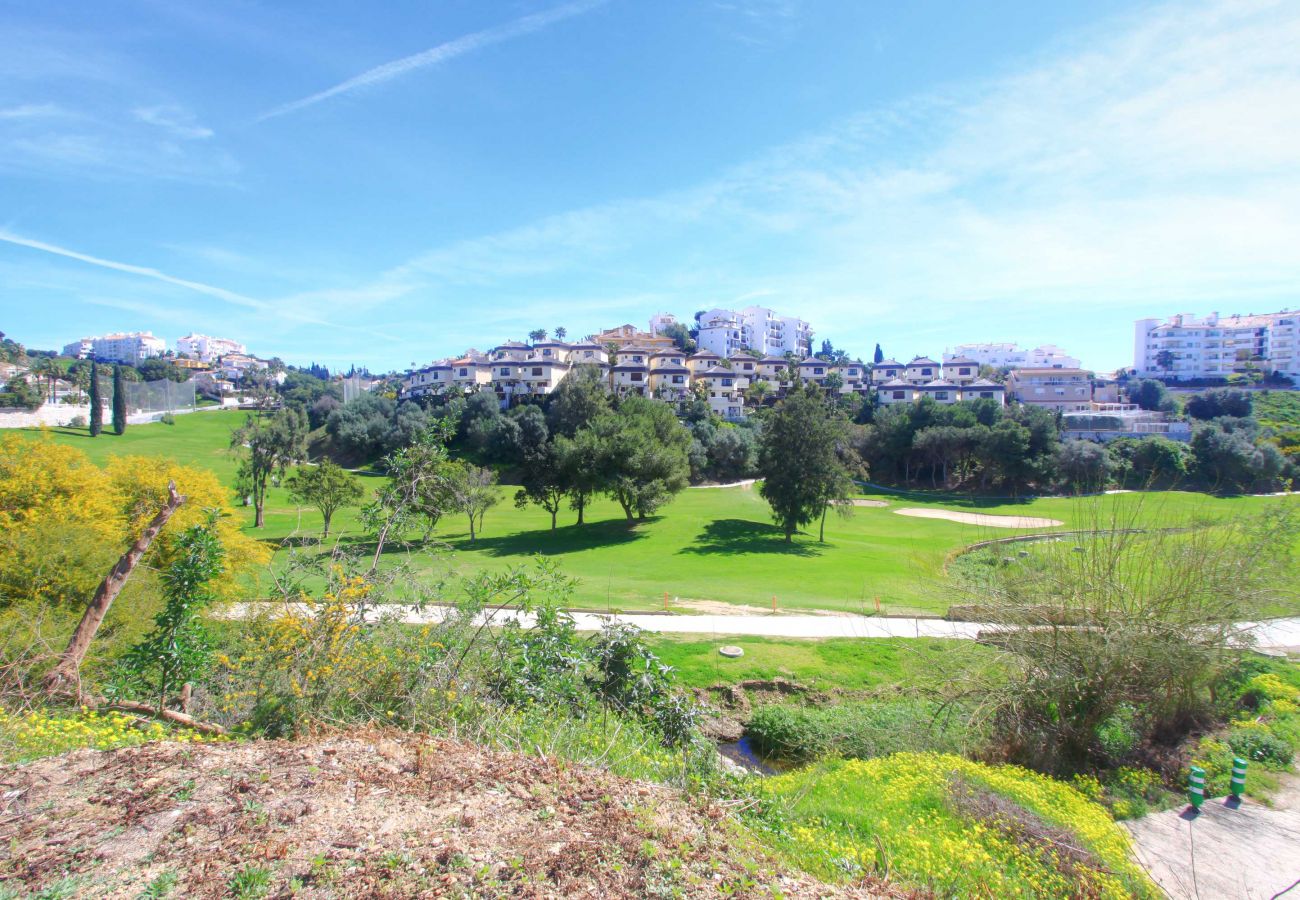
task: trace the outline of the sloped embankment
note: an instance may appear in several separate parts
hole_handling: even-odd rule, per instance
[[[457,896],[608,897],[693,896],[879,897],[895,895],[857,887],[830,886],[779,868],[717,806],[692,802],[666,787],[621,779],[607,772],[450,741],[420,739],[398,733],[364,732],[299,742],[266,741],[203,745],[156,743],[113,751],[83,751],[0,770],[0,881],[34,892],[60,885],[60,895],[135,897],[151,885],[177,896]]]

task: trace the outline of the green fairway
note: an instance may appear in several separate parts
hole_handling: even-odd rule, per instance
[[[1050,529],[1005,529],[898,515],[895,510],[907,507],[1050,518],[1064,522],[1063,528],[1131,527],[1184,521],[1191,515],[1212,519],[1260,509],[1267,503],[1292,503],[1294,498],[1214,497],[1191,493],[1121,494],[1086,499],[1050,498],[1021,502],[1006,500],[933,499],[924,495],[872,494],[887,506],[855,509],[849,518],[828,517],[825,544],[817,543],[815,527],[789,545],[782,540],[756,487],[686,490],[649,521],[629,526],[615,503],[600,498],[588,509],[588,525],[576,527],[573,513],[562,512],[559,530],[550,532],[548,515],[536,507],[513,508],[514,487],[502,486],[502,502],[488,512],[480,538],[471,545],[463,515],[448,514],[435,532],[436,542],[457,552],[418,554],[414,565],[429,572],[499,570],[526,562],[536,553],[552,558],[565,574],[579,579],[573,602],[594,609],[661,609],[667,592],[670,606],[684,612],[707,611],[698,601],[749,605],[769,610],[774,596],[783,610],[818,608],[872,612],[877,598],[884,613],[943,613],[951,603],[969,600],[955,595],[943,576],[948,555],[973,542]],[[52,429],[54,439],[79,448],[101,463],[111,454],[163,455],[211,469],[232,484],[237,461],[228,449],[230,431],[244,420],[245,414],[231,411],[178,415],[175,424],[132,426],[120,437],[109,434],[90,440],[83,429]],[[321,524],[318,512],[293,506],[282,488],[270,490],[265,527],[257,536],[277,546],[288,537],[315,537]],[[336,535],[363,548],[368,539],[358,526],[356,508],[335,515]],[[282,566],[288,554],[279,553],[274,564]],[[251,526],[253,510],[243,510]]]

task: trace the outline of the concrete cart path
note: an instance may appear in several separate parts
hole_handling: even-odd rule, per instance
[[[1222,798],[1207,800],[1197,816],[1180,809],[1153,814],[1125,824],[1134,840],[1136,855],[1164,891],[1177,900],[1211,900],[1267,900],[1285,891],[1300,879],[1300,777],[1286,775],[1271,809],[1247,798],[1238,807]],[[1285,896],[1300,895],[1300,885]]]
[[[585,631],[599,630],[608,621],[630,624],[649,632],[708,635],[732,635],[801,638],[942,638],[971,640],[994,626],[980,623],[954,622],[939,619],[878,617],[836,614],[808,615],[763,614],[719,615],[622,614],[605,615],[593,612],[572,612],[577,629]],[[1247,623],[1242,628],[1254,628],[1259,648],[1275,650],[1300,648],[1300,618],[1274,620],[1263,624]],[[429,624],[441,621],[446,614],[445,608],[436,606],[417,607],[394,605],[367,610],[367,621],[377,621],[381,616],[396,617],[407,624]],[[245,618],[265,604],[237,603],[227,608],[225,615],[231,618]],[[494,622],[516,618],[526,627],[532,627],[532,617],[511,611],[494,613]],[[300,611],[306,613],[308,608],[300,605]]]

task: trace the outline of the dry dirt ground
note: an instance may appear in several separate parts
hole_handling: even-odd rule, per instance
[[[859,498],[854,498],[851,503],[856,507],[879,508],[888,507],[889,503],[887,501]]]
[[[831,886],[782,869],[763,854],[719,805],[693,801],[666,787],[629,781],[599,770],[452,742],[378,731],[340,734],[302,742],[266,741],[206,745],[159,743],[109,752],[83,751],[0,770],[0,892],[45,897],[124,897],[157,896],[196,897],[715,897],[880,897],[900,894],[869,885]]]
[[[939,519],[958,523],[1001,528],[1031,528],[1061,526],[1064,522],[1054,519],[1038,517],[996,515],[960,512],[928,508],[901,508],[893,511],[900,515],[923,518]]]

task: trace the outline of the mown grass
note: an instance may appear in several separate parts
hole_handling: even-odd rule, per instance
[[[664,603],[688,613],[690,600],[707,600],[769,608],[774,596],[781,610],[820,608],[874,613],[877,598],[886,614],[943,613],[956,598],[944,578],[948,556],[969,543],[1023,532],[896,515],[898,507],[921,507],[1052,518],[1065,522],[1063,529],[1092,527],[1110,521],[1155,523],[1198,516],[1210,519],[1256,510],[1270,502],[1290,502],[1290,498],[1216,497],[1180,492],[1113,495],[1090,499],[1049,498],[1021,501],[872,493],[889,505],[882,508],[856,508],[849,519],[829,518],[824,544],[807,534],[786,545],[757,489],[688,489],[649,521],[630,526],[615,503],[599,498],[588,511],[588,525],[578,528],[567,510],[557,531],[550,532],[548,515],[535,507],[514,509],[512,487],[501,486],[502,503],[487,513],[481,537],[471,544],[462,517],[450,514],[439,524],[434,541],[455,554],[422,554],[415,562],[422,571],[458,574],[504,570],[538,554],[554,558],[565,573],[578,579],[573,603],[595,609],[657,609]],[[210,468],[230,485],[238,460],[228,449],[230,432],[247,414],[223,410],[178,416],[174,425],[154,424],[130,427],[122,437],[106,434],[91,440],[82,429],[52,429],[55,440],[76,446],[101,463],[111,454],[161,455]],[[256,536],[276,546],[293,537],[310,553],[321,522],[317,511],[295,507],[281,487],[270,489],[265,526]],[[363,550],[374,547],[358,523],[356,508],[336,514],[334,539]],[[274,564],[284,566],[289,554],[281,550]],[[391,560],[404,555],[393,546]],[[242,511],[251,526],[252,509]]]
[[[816,690],[876,691],[902,685],[914,688],[935,685],[962,672],[968,665],[991,656],[993,650],[973,642],[926,638],[916,639],[827,639],[739,638],[728,636],[712,640],[664,635],[649,639],[650,648],[664,661],[674,667],[676,680],[684,686],[694,688],[752,680],[789,679]],[[745,652],[741,658],[722,657],[717,650],[723,644],[738,646]]]

